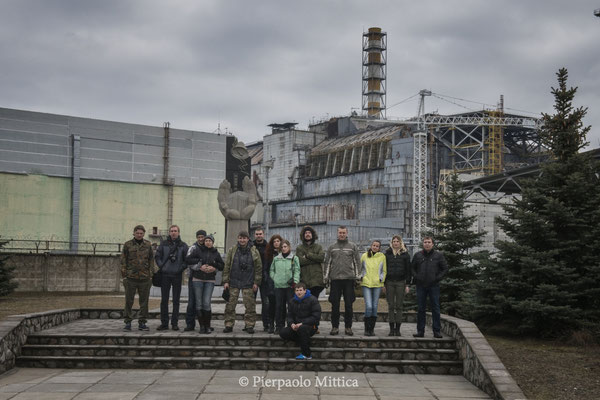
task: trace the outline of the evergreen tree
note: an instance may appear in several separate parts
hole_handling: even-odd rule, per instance
[[[11,293],[18,286],[17,283],[12,281],[13,277],[14,266],[10,266],[6,265],[6,262],[10,257],[5,255],[0,254],[0,297],[6,296]],[[0,240],[0,249],[6,245],[7,241]]]
[[[482,237],[484,233],[475,232],[472,228],[477,216],[465,216],[465,201],[467,194],[462,191],[463,185],[455,172],[450,177],[447,183],[447,190],[440,194],[439,206],[442,211],[438,217],[433,220],[434,235],[438,249],[443,252],[448,263],[449,271],[440,284],[440,300],[442,312],[454,316],[466,316],[469,306],[465,296],[468,288],[472,285],[477,276],[478,267],[473,263],[473,258],[476,254],[471,253],[471,249],[482,244]]]
[[[506,216],[498,219],[501,228],[507,233],[511,241],[500,241],[496,245],[499,251],[497,257],[482,263],[483,273],[478,289],[478,305],[476,313],[480,320],[508,324],[521,333],[530,333],[540,336],[558,336],[569,331],[586,329],[598,334],[600,329],[600,165],[591,156],[577,153],[586,143],[585,139],[590,127],[583,128],[582,119],[588,110],[580,108],[573,110],[572,103],[577,88],[566,88],[567,70],[561,69],[558,73],[559,89],[553,89],[556,115],[543,115],[544,122],[543,137],[555,160],[541,165],[540,177],[523,182],[521,198],[504,208]]]

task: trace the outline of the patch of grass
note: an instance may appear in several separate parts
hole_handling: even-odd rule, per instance
[[[569,400],[596,399],[600,398],[600,346],[573,346],[554,341],[526,338],[501,336],[486,334],[486,338],[513,377],[529,399],[538,400],[551,400],[560,399]]]

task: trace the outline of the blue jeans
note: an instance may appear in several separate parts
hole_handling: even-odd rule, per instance
[[[211,311],[211,299],[215,284],[214,282],[209,282],[193,281],[192,284],[194,293],[195,303],[195,307],[196,311],[202,310],[207,311]]]
[[[439,285],[428,287],[416,286],[417,294],[418,313],[417,318],[417,334],[423,334],[425,329],[427,298],[429,295],[430,304],[432,315],[432,329],[434,333],[440,333],[441,328],[440,317],[440,289]]]
[[[362,285],[362,291],[364,299],[365,305],[365,310],[364,317],[376,317],[377,315],[378,303],[382,288],[380,287],[370,288]]]

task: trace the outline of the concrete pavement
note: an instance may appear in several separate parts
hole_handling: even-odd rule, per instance
[[[347,373],[296,371],[187,370],[81,370],[16,368],[0,376],[0,400],[10,399],[17,400],[132,400],[166,400],[170,399],[193,400],[234,400],[256,399],[265,400],[363,400],[376,398],[380,400],[411,400],[490,399],[487,395],[478,389],[461,376],[437,375],[409,375],[366,373]]]

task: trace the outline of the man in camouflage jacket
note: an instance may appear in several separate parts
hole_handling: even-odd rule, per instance
[[[138,321],[138,329],[144,331],[150,330],[146,325],[148,317],[148,305],[150,290],[152,285],[153,265],[153,254],[151,243],[144,239],[145,229],[142,225],[137,225],[133,232],[134,238],[126,242],[123,246],[121,257],[121,274],[125,291],[125,301],[124,316],[125,326],[124,330],[131,331],[132,311],[136,290],[138,293],[139,299],[140,313]]]

